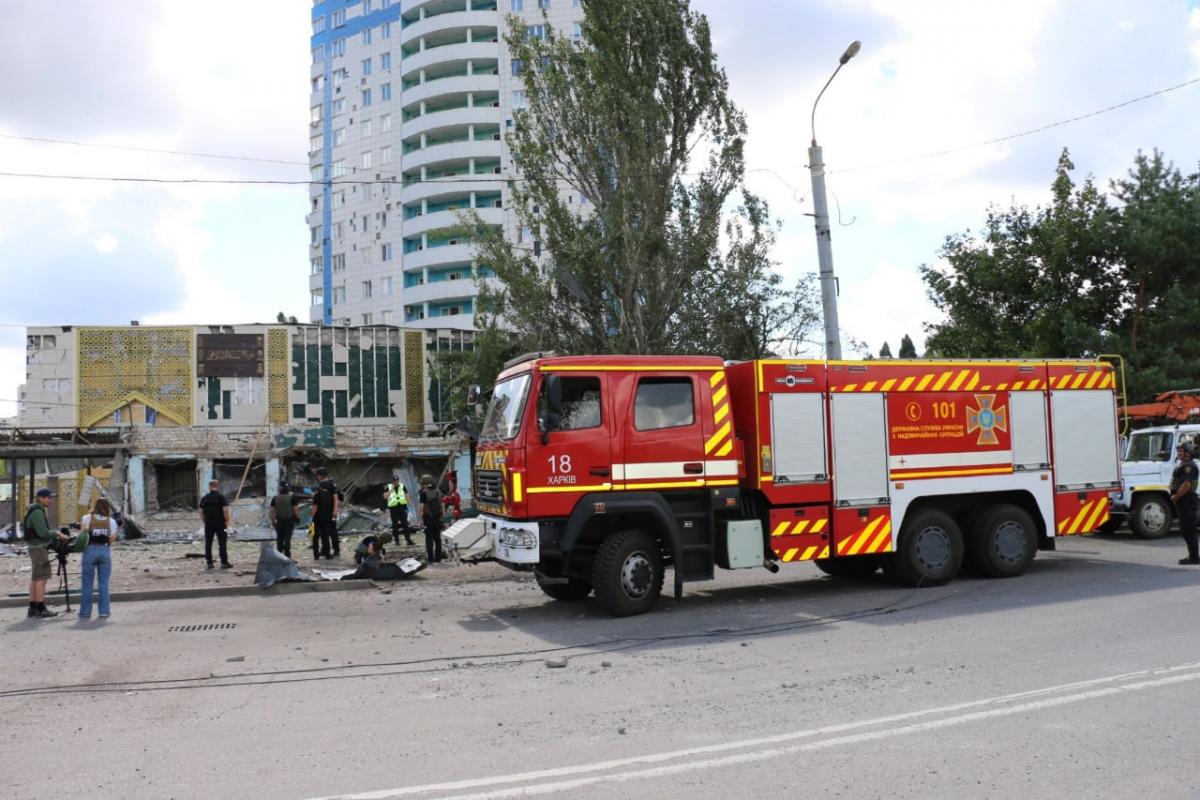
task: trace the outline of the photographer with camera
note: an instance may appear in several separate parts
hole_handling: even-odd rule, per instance
[[[32,564],[32,572],[29,593],[29,601],[28,618],[51,618],[57,616],[57,612],[49,611],[44,602],[47,582],[52,574],[51,558],[47,547],[56,542],[66,543],[70,540],[67,535],[52,531],[49,525],[47,510],[57,495],[47,488],[37,490],[35,502],[27,509],[22,526]]]
[[[109,586],[112,569],[111,545],[117,541],[118,527],[113,517],[109,500],[100,497],[96,502],[91,513],[83,517],[80,527],[88,536],[86,548],[83,553],[79,615],[80,620],[90,619],[94,585],[98,575],[99,593],[99,618],[107,618],[110,614],[110,591]]]

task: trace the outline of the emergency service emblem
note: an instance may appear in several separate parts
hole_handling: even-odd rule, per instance
[[[1007,409],[1003,407],[994,407],[995,395],[991,394],[976,394],[975,398],[978,408],[967,407],[967,435],[979,430],[977,444],[982,446],[995,445],[1000,443],[995,431],[1007,432]]]

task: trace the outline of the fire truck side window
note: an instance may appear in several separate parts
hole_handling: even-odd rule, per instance
[[[560,381],[562,400],[562,416],[555,430],[577,430],[601,426],[601,386],[599,377],[573,376],[562,376]],[[543,417],[547,414],[544,385],[538,400],[538,416]]]
[[[635,429],[640,430],[652,430],[693,425],[695,419],[693,384],[691,378],[647,378],[641,380],[638,385],[635,403]]]

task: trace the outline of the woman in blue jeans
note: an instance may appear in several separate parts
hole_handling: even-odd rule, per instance
[[[95,581],[99,576],[99,617],[106,618],[110,616],[110,578],[112,570],[111,546],[117,539],[117,523],[112,517],[110,503],[102,498],[96,501],[92,512],[81,519],[81,529],[88,534],[88,544],[82,558],[82,574],[79,619],[90,619]]]

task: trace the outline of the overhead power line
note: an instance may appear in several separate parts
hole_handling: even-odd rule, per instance
[[[968,145],[937,151],[915,156],[836,170],[828,170],[828,174],[857,172],[915,163],[922,161],[981,148],[1021,138],[1098,116],[1174,91],[1199,83],[1200,76],[1181,83],[1168,87],[1106,107],[1023,131]]]
[[[308,162],[304,162],[236,155],[186,151],[138,146],[88,142],[73,140],[5,134],[0,134],[0,139],[67,145],[81,147],[183,156],[225,160],[278,164],[292,166],[309,166]]]

